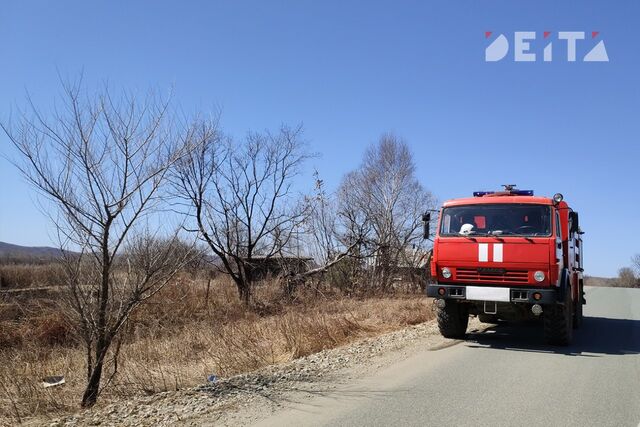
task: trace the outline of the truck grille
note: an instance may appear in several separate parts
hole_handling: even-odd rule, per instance
[[[482,269],[456,268],[456,280],[493,283],[528,283],[528,271],[493,269]]]

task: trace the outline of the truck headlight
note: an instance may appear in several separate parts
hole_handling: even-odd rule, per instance
[[[543,271],[536,271],[533,276],[535,281],[540,282],[541,282],[545,279],[545,275]]]
[[[446,267],[442,268],[442,276],[447,279],[451,278],[452,275],[450,269]]]

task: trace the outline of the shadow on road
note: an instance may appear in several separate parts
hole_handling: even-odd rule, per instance
[[[501,323],[482,332],[467,334],[466,346],[470,348],[487,348],[517,351],[552,353],[584,357],[599,357],[599,355],[617,355],[640,354],[640,320],[615,319],[599,317],[585,317],[581,328],[574,331],[573,344],[565,347],[551,346],[544,343],[542,323],[525,323],[517,324]]]

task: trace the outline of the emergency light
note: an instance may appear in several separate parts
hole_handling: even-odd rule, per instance
[[[506,192],[499,194],[500,195],[507,195],[528,196],[533,196],[535,191],[531,190],[521,190],[513,189]],[[472,193],[474,197],[482,197],[488,195],[496,194],[496,192],[494,191],[476,191]]]
[[[513,190],[509,192],[514,195],[531,196],[535,195],[533,190]]]

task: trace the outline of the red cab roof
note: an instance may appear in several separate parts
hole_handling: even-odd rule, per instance
[[[507,204],[511,203],[520,204],[554,205],[552,198],[536,196],[506,195],[495,196],[488,196],[464,198],[454,199],[443,202],[443,207],[479,204]]]

